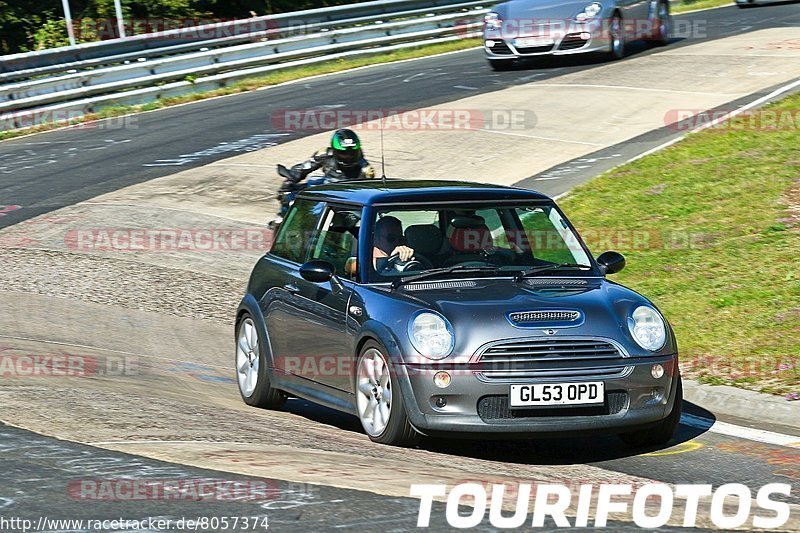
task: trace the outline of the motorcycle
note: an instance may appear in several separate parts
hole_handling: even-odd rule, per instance
[[[310,176],[306,178],[296,169],[290,169],[280,163],[277,167],[277,174],[285,179],[279,190],[276,198],[280,203],[280,209],[277,217],[268,223],[269,228],[275,230],[283,220],[291,204],[300,192],[312,186],[321,185],[338,181],[341,181],[341,177],[329,174],[318,176]]]

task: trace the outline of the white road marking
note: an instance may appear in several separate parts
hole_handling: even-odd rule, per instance
[[[277,165],[261,164],[235,163],[227,163],[223,161],[211,163],[211,164],[207,166],[222,166],[241,167],[264,168],[268,168],[275,169]]]
[[[540,136],[536,136],[504,131],[493,130],[481,128],[466,128],[475,131],[480,131],[488,133],[520,137],[566,143],[600,147],[604,147],[604,144],[579,141],[562,139]]]
[[[768,101],[794,89],[800,87],[800,78],[788,84],[779,88],[765,96],[757,99],[712,121],[705,123],[678,137],[644,152],[628,160],[626,163],[632,162],[662,150],[684,139],[687,135],[698,132],[717,125],[753,108],[768,102]]]
[[[725,93],[714,92],[694,91],[677,90],[653,88],[615,85],[595,84],[577,84],[555,83],[536,83],[534,87],[555,87],[578,88],[594,88],[615,89],[627,91],[637,91],[650,92],[667,93],[688,94],[701,95],[718,96]],[[735,96],[742,96],[741,93],[726,93]]]
[[[724,435],[757,442],[793,448],[800,449],[800,437],[794,436],[763,430],[740,426],[716,420],[712,420],[689,414],[684,413],[681,417],[681,423],[693,427]]]
[[[460,85],[454,85],[453,88],[465,90],[478,90],[478,88],[476,87]]]

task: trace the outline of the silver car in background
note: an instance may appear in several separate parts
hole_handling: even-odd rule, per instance
[[[497,5],[485,16],[484,43],[487,60],[495,70],[507,70],[516,65],[521,59],[545,55],[563,55],[581,53],[604,53],[615,59],[623,58],[627,41],[638,39],[644,39],[657,45],[664,45],[668,43],[671,30],[671,20],[669,0],[511,0]]]

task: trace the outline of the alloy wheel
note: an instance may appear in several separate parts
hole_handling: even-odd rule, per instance
[[[389,366],[379,350],[371,348],[364,353],[360,359],[357,378],[357,402],[358,414],[363,426],[369,435],[377,436],[384,432],[388,424],[391,413],[392,397],[392,383]]]
[[[258,383],[259,363],[259,344],[258,333],[252,318],[246,318],[240,326],[237,342],[237,350],[236,361],[238,381],[239,387],[242,395],[248,398],[252,396]]]

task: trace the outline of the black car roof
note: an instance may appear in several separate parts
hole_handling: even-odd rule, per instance
[[[318,201],[338,201],[363,205],[402,203],[408,202],[413,203],[444,201],[505,200],[551,200],[548,196],[529,190],[497,185],[470,182],[438,180],[411,180],[387,179],[385,183],[379,179],[347,181],[312,187],[301,192],[298,197]]]

